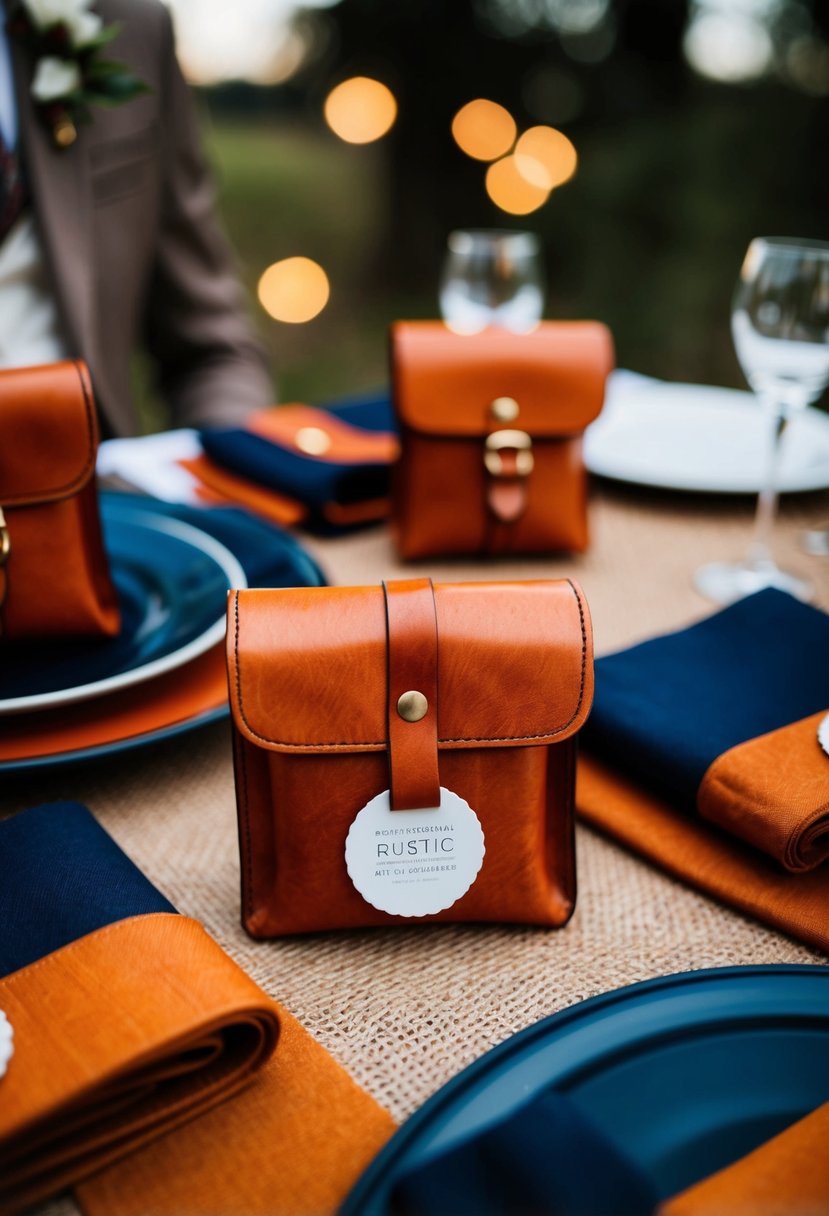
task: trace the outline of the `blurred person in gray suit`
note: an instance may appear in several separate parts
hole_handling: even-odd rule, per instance
[[[0,22],[0,366],[23,366],[79,356],[89,364],[105,435],[129,435],[139,428],[130,388],[130,362],[136,349],[150,354],[171,425],[229,424],[274,401],[274,392],[262,351],[252,332],[234,263],[216,216],[212,180],[202,152],[193,101],[177,64],[170,15],[158,0],[4,0],[7,19]],[[86,121],[76,99],[89,80],[121,104],[89,106]]]

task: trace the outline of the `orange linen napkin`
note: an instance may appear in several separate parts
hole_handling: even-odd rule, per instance
[[[829,1104],[825,1104],[735,1163],[694,1185],[660,1205],[659,1216],[825,1216],[829,1208]]]
[[[252,1084],[238,1097],[121,1161],[76,1188],[76,1197],[87,1216],[250,1216],[324,1216],[336,1212],[348,1192],[396,1128],[389,1114],[351,1080],[346,1071],[283,1009],[279,1009],[280,1039],[277,1051]]]
[[[268,488],[259,486],[238,474],[225,470],[204,454],[192,459],[182,459],[178,463],[195,477],[201,484],[197,490],[200,499],[214,504],[243,506],[270,522],[283,526],[290,527],[302,521],[308,515],[308,508],[297,500]]]
[[[697,797],[697,809],[703,817],[773,857],[791,872],[809,871],[829,859],[829,757],[818,742],[817,733],[824,714],[818,714],[731,748],[712,763],[701,782]],[[829,873],[824,881],[829,885]]]
[[[228,1096],[244,1085],[274,1051],[280,1029],[276,1011],[254,983],[217,947],[196,921],[173,913],[157,912],[127,918],[96,930],[0,979],[0,1003],[13,1028],[15,1049],[0,1091],[0,1207],[14,1210],[47,1197],[141,1143]]]
[[[394,1129],[390,1116],[352,1082],[342,1068],[283,1010],[273,1003],[192,919],[175,914],[150,913],[111,923],[0,979],[0,1003],[14,1028],[15,1051],[0,1090],[0,1211],[15,1212],[105,1169],[79,1189],[84,1208],[91,1213],[269,1212],[332,1212]],[[201,1114],[220,1103],[213,1118]]]
[[[223,469],[208,457],[204,455],[194,458],[177,462],[201,482],[196,492],[204,501],[217,505],[242,506],[272,523],[288,527],[302,523],[309,515],[309,508],[297,500]],[[322,510],[322,516],[331,526],[347,528],[381,521],[389,515],[390,499],[383,497],[346,504],[328,502]]]
[[[344,464],[377,461],[391,464],[398,457],[399,445],[397,437],[385,431],[369,431],[353,426],[329,411],[301,404],[294,404],[268,408],[254,413],[247,420],[247,429],[265,438],[305,453],[319,456],[330,462]],[[315,432],[311,439],[323,438],[320,446],[303,443],[303,437],[310,430]]]
[[[829,877],[823,869],[804,874],[786,873],[770,858],[703,820],[674,810],[668,804],[583,753],[579,760],[577,779],[577,807],[585,821],[612,835],[676,877],[755,918],[829,953]]]

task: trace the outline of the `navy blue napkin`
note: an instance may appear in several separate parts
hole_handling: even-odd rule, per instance
[[[404,1175],[394,1188],[390,1210],[398,1216],[607,1216],[645,1216],[655,1210],[658,1198],[650,1182],[601,1131],[588,1121],[567,1097],[550,1090],[502,1120]]]
[[[656,638],[595,662],[595,702],[582,739],[589,750],[679,806],[693,807],[699,784],[712,761],[732,747],[829,707],[829,616],[773,588],[745,598],[689,628]]]
[[[276,443],[244,429],[216,429],[200,433],[204,452],[217,464],[257,484],[292,497],[315,511],[321,511],[328,504],[350,505],[358,502],[385,497],[389,493],[390,465],[386,462],[348,464],[307,456],[280,446]]]
[[[355,427],[369,431],[396,433],[397,425],[393,407],[387,390],[377,390],[372,393],[341,399],[336,403],[327,405],[323,408]]]
[[[104,926],[135,915],[160,912],[175,913],[176,909],[144,876],[84,806],[70,801],[39,806],[0,822],[0,976],[7,975]]]

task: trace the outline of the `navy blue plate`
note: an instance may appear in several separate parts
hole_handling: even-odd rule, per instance
[[[120,634],[110,639],[18,644],[4,656],[0,681],[0,714],[12,714],[70,704],[137,684],[191,661],[224,637],[227,591],[247,584],[239,561],[219,541],[186,522],[153,511],[151,503],[144,507],[109,496],[101,501],[101,511],[105,542],[122,612]]]
[[[386,1216],[390,1194],[401,1175],[479,1131],[549,1089],[563,1093],[651,1179],[661,1200],[732,1162],[829,1099],[829,966],[756,966],[705,970],[650,980],[584,1001],[509,1038],[451,1080],[404,1124],[363,1175],[341,1208],[342,1216]]]

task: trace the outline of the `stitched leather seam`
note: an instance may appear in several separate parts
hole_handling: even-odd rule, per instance
[[[587,641],[585,620],[581,597],[572,581],[567,579],[568,584],[573,592],[578,606],[582,639],[582,648],[579,695],[576,706],[571,716],[564,724],[551,730],[530,735],[487,738],[470,738],[462,737],[438,740],[441,743],[465,742],[474,743],[523,742],[547,737],[561,733],[569,728],[578,716],[583,702],[585,685],[587,653]]]
[[[248,776],[246,755],[244,745],[238,748],[241,759],[243,795],[243,816],[245,840],[245,880],[243,884],[244,910],[244,918],[246,922],[251,919],[253,903],[252,890],[252,842],[250,824]],[[237,687],[239,683],[239,668],[238,649],[239,631],[238,590],[234,595],[235,643]]]
[[[42,491],[44,496],[48,494],[49,498],[37,496],[33,502],[30,496],[10,496],[5,501],[5,505],[9,507],[36,505],[55,500],[61,496],[71,494],[85,485],[95,467],[94,414],[91,399],[77,360],[72,363],[77,373],[83,395],[89,445],[85,462],[80,472],[66,484]]]
[[[550,730],[528,735],[511,736],[438,738],[438,744],[465,743],[485,743],[490,744],[528,742],[553,736],[566,731],[579,715],[584,697],[587,659],[587,641],[585,619],[581,597],[571,579],[565,579],[574,594],[578,606],[582,639],[580,683],[578,701],[570,718],[563,724]],[[351,750],[362,747],[383,750],[386,746],[385,742],[352,741],[338,742],[299,743],[269,738],[259,733],[251,724],[245,712],[242,698],[239,641],[238,592],[235,601],[236,620],[235,647],[237,706],[246,728],[253,737],[263,743],[295,750],[311,750],[334,749]]]

